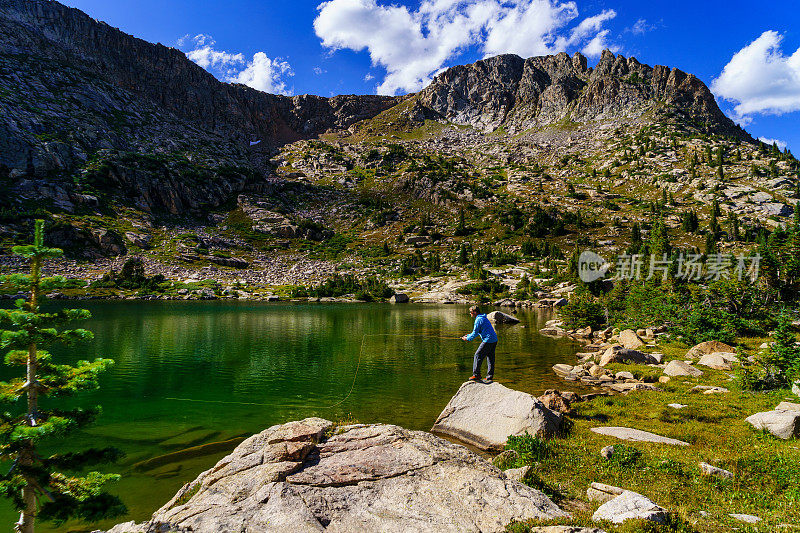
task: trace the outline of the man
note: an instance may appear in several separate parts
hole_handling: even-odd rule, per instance
[[[476,336],[480,336],[482,342],[479,346],[474,355],[473,374],[468,381],[480,381],[480,368],[485,357],[487,360],[487,366],[486,383],[491,383],[493,379],[495,360],[495,352],[498,339],[496,334],[490,322],[485,314],[481,314],[478,306],[473,306],[468,309],[470,314],[474,319],[474,329],[470,334],[462,336],[461,339],[465,341],[472,341]]]

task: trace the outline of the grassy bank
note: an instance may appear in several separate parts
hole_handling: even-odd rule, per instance
[[[667,383],[658,385],[665,390],[601,397],[573,405],[575,412],[569,419],[571,427],[565,437],[546,443],[526,444],[540,449],[535,453],[522,453],[514,466],[532,464],[527,483],[545,492],[559,505],[573,514],[573,520],[541,523],[511,524],[508,529],[515,532],[529,531],[530,526],[559,523],[600,527],[609,532],[660,531],[714,532],[731,531],[764,532],[800,530],[800,440],[783,441],[767,433],[754,430],[744,419],[757,412],[770,411],[781,401],[800,401],[788,391],[754,392],[740,390],[733,374],[699,366],[705,373],[700,378],[674,377]],[[672,513],[671,522],[663,526],[634,520],[618,525],[592,522],[591,517],[600,504],[588,501],[586,490],[592,482],[604,483],[643,494]],[[689,442],[689,447],[625,441],[593,433],[589,429],[601,426],[621,426],[634,428]],[[734,472],[735,478],[731,480],[701,475],[700,461]],[[687,347],[673,343],[662,347],[667,359],[682,359]],[[697,384],[725,387],[731,392],[719,394],[700,394],[689,390]],[[759,516],[762,520],[752,525],[730,518],[730,512]],[[600,451],[605,445],[622,445],[610,459],[601,458]],[[739,339],[746,345],[752,345],[762,339]],[[668,407],[670,403],[686,405],[683,409]],[[639,365],[627,365],[635,374]]]

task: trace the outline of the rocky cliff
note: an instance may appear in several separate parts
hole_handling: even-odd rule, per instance
[[[134,38],[73,8],[48,0],[0,0],[0,175],[14,179],[66,177],[88,188],[114,190],[146,209],[179,212],[206,204],[219,204],[241,189],[253,175],[268,172],[267,157],[275,146],[343,128],[392,106],[397,98],[347,95],[326,98],[307,95],[288,97],[264,93],[242,85],[221,83],[178,50]],[[75,204],[63,191],[53,191],[53,183],[37,183],[37,194]],[[124,161],[124,154],[155,155],[147,161]],[[98,168],[103,187],[81,182],[96,180]],[[250,149],[249,141],[262,140],[260,145]]]
[[[468,65],[452,67],[435,78],[431,84],[419,94],[419,102],[425,108],[457,124],[468,125],[491,131],[503,125],[510,133],[562,122],[584,123],[595,120],[616,120],[640,117],[650,110],[661,110],[681,113],[688,121],[705,126],[710,132],[743,138],[747,135],[721,112],[707,86],[693,75],[663,66],[651,67],[605,50],[595,68],[589,68],[585,57],[578,53],[571,57],[565,53],[524,59],[514,55],[503,55],[490,58]]]

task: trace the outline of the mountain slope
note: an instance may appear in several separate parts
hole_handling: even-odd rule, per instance
[[[390,107],[397,99],[378,96],[340,96],[328,98],[307,95],[291,97],[267,94],[245,86],[221,83],[179,51],[131,37],[74,9],[49,0],[0,0],[0,111],[0,168],[17,178],[70,177],[84,175],[88,167],[115,166],[116,176],[104,176],[111,188],[122,187],[136,197],[136,188],[152,188],[157,194],[138,195],[139,206],[178,213],[208,203],[215,205],[225,200],[253,176],[270,173],[266,159],[276,146],[331,130],[343,128]],[[131,168],[121,163],[118,152],[157,154],[164,160],[159,169],[166,179],[141,183],[141,165]],[[190,183],[166,160],[175,160],[194,174],[204,174],[208,178]],[[263,141],[251,150],[249,141]]]

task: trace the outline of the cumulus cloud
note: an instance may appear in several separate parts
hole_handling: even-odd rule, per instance
[[[263,52],[257,52],[253,57],[252,61],[248,63],[247,67],[236,75],[228,77],[227,81],[241,83],[261,91],[272,93],[285,94],[289,94],[284,80],[284,76],[292,76],[293,72],[290,66],[287,62],[276,59],[271,59]]]
[[[261,91],[280,94],[289,94],[285,78],[294,75],[289,63],[278,58],[273,59],[268,57],[263,51],[255,53],[251,61],[247,61],[242,53],[233,53],[216,49],[216,42],[211,36],[204,34],[199,34],[193,37],[187,35],[177,40],[178,47],[193,47],[185,53],[188,58],[224,81],[234,83],[241,83]]]
[[[712,81],[711,90],[719,97],[734,103],[733,114],[737,120],[747,122],[752,114],[782,114],[800,110],[800,48],[790,56],[784,55],[781,49],[782,35],[775,31],[765,31],[762,35],[736,53],[717,78]]]
[[[759,140],[768,145],[771,146],[774,144],[778,146],[779,149],[784,150],[787,148],[787,142],[777,139],[768,138],[764,137],[759,137]]]
[[[476,45],[485,57],[505,53],[512,53],[525,57],[554,53],[560,51],[582,50],[588,55],[596,56],[608,46],[609,31],[602,29],[603,24],[617,15],[610,9],[581,21],[571,29],[567,27],[580,16],[575,1],[543,0],[423,0],[415,11],[405,6],[380,4],[375,0],[330,0],[319,4],[314,28],[324,47],[333,51],[344,49],[368,52],[373,65],[384,67],[386,74],[377,91],[383,94],[395,94],[400,91],[417,91],[430,83],[432,76],[469,47]]]

